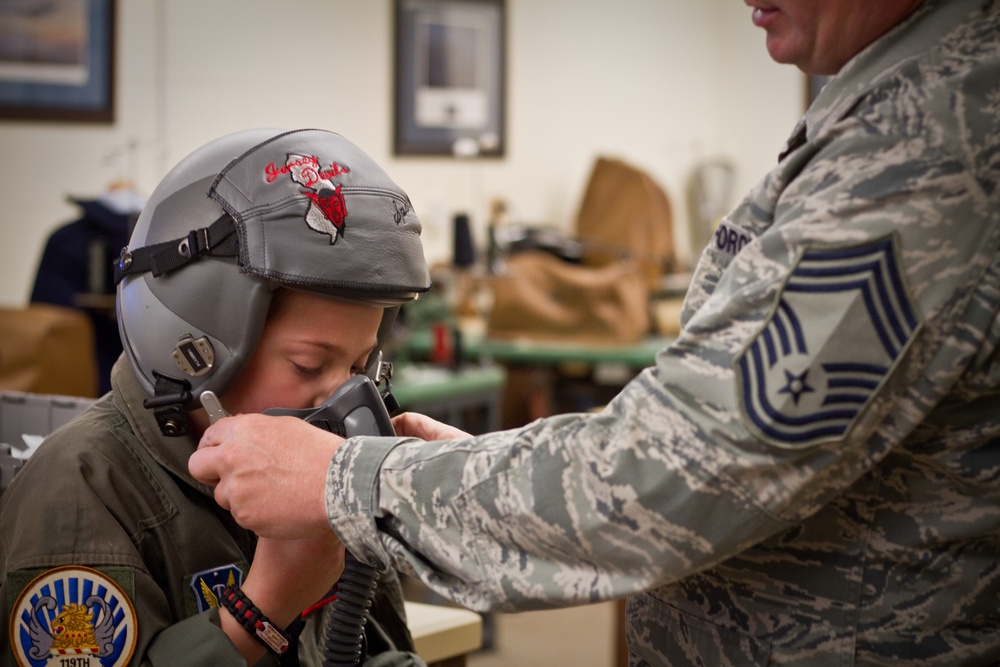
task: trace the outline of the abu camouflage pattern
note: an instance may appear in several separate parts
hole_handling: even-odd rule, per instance
[[[461,604],[477,609],[522,610],[583,603],[628,595],[628,634],[632,665],[1000,665],[1000,73],[1000,0],[929,0],[913,16],[853,58],[808,111],[778,165],[723,222],[695,272],[678,340],[599,414],[560,415],[511,431],[451,442],[419,443],[372,438],[350,440],[336,455],[326,491],[331,523],[353,554],[395,563]]]

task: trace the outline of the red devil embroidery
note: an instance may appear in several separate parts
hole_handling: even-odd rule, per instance
[[[340,185],[335,186],[329,178],[342,173],[348,173],[350,170],[334,163],[334,168],[328,171],[318,170],[319,161],[316,157],[289,154],[284,169],[289,172],[293,181],[308,188],[301,191],[311,202],[305,217],[307,224],[317,232],[329,234],[332,246],[346,230],[345,221],[347,214],[346,204]]]
[[[302,191],[320,210],[323,215],[336,229],[342,235],[344,231],[344,220],[347,214],[344,198],[341,192],[341,186],[338,185],[335,190],[324,189],[318,192],[308,191]]]

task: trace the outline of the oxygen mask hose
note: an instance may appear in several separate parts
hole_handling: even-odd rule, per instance
[[[324,653],[326,667],[360,667],[366,654],[366,640],[364,630],[366,615],[372,603],[378,580],[378,571],[373,567],[356,559],[351,553],[347,551],[344,570],[336,586],[335,597],[326,634]],[[263,411],[265,415],[298,417],[318,427],[346,438],[361,435],[395,435],[384,399],[374,382],[366,375],[356,375],[342,385],[327,401],[317,408],[297,409],[276,408]],[[213,392],[202,392],[201,401],[213,423],[227,414]]]
[[[346,555],[345,568],[336,587],[336,599],[332,606],[331,617],[328,626],[324,649],[325,665],[329,667],[356,667],[361,665],[366,652],[364,626],[366,622],[366,614],[371,605],[378,579],[378,573],[375,568],[359,561],[349,551]]]

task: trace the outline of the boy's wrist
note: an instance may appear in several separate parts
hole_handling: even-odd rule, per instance
[[[237,587],[226,587],[220,597],[220,604],[228,611],[239,626],[266,648],[279,655],[283,655],[288,649],[290,645],[290,639],[283,629],[287,624],[280,626],[261,611],[250,599],[244,591]]]

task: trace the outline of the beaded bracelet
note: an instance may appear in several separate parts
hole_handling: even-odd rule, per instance
[[[229,610],[240,625],[267,647],[281,656],[287,651],[290,641],[288,636],[272,624],[270,620],[258,609],[251,602],[241,589],[227,586],[221,593],[220,602]]]

